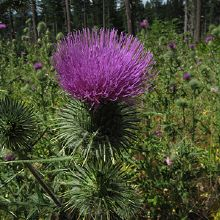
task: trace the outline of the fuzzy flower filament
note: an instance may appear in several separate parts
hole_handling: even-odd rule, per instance
[[[69,93],[76,99],[87,102],[93,106],[104,102],[125,100],[138,95],[142,93],[150,87],[149,83],[151,76],[149,73],[151,67],[153,55],[149,52],[145,52],[143,46],[136,38],[122,34],[119,36],[116,30],[109,30],[91,31],[88,29],[83,29],[83,31],[78,31],[67,36],[58,46],[56,51],[53,56],[53,62],[56,69],[61,87]]]

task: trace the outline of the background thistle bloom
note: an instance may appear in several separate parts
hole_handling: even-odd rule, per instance
[[[6,24],[2,23],[0,23],[0,31],[2,29],[6,29],[7,28]]]
[[[144,29],[147,29],[149,27],[149,23],[147,19],[144,19],[144,20],[140,22],[140,27]]]
[[[195,44],[190,44],[189,47],[191,50],[194,50],[196,46]]]
[[[144,92],[148,88],[150,75],[148,72],[152,63],[152,54],[149,52],[145,52],[143,46],[136,38],[122,34],[119,37],[116,30],[109,30],[91,31],[88,29],[83,29],[85,30],[73,33],[67,36],[58,46],[56,51],[53,56],[53,60],[55,68],[59,75],[59,81],[61,86],[76,99],[82,100],[94,105],[108,101],[118,101],[125,100],[129,97],[134,97]]]
[[[205,42],[206,44],[214,40],[214,36],[212,35],[208,35],[207,37],[206,35]]]
[[[33,65],[33,66],[35,70],[39,70],[42,69],[43,65],[41,62],[35,62]]]
[[[8,154],[4,156],[4,160],[7,161],[12,161],[16,159],[15,155],[13,154]]]
[[[183,79],[189,81],[191,78],[191,74],[187,72],[186,71],[183,75]]]
[[[171,41],[171,42],[168,43],[167,47],[172,50],[175,50],[176,48],[176,43]]]

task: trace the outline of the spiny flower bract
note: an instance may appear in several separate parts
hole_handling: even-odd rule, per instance
[[[116,154],[121,154],[123,150],[131,146],[132,144],[137,138],[136,134],[137,130],[138,114],[133,107],[124,103],[111,102],[104,105],[99,105],[95,111],[90,111],[89,106],[77,100],[72,100],[62,111],[58,120],[57,128],[59,132],[57,138],[63,141],[64,148],[67,148],[74,153],[79,147],[84,158],[95,156],[94,155],[104,156],[102,157],[107,160],[114,158]]]
[[[128,168],[124,167],[120,164],[117,164],[96,162],[87,164],[83,167],[76,166],[74,171],[67,182],[68,188],[63,197],[67,200],[66,207],[70,212],[75,210],[79,210],[79,219],[102,219],[108,220],[119,219],[124,220],[133,219],[134,215],[140,210],[140,200],[139,196],[131,186],[128,182],[128,176],[125,174]]]
[[[31,150],[31,145],[36,137],[37,128],[35,118],[33,112],[31,108],[25,106],[22,102],[14,100],[10,98],[6,97],[0,101],[0,146],[8,148],[13,151],[19,152],[24,150],[26,151]]]
[[[85,101],[93,106],[105,102],[126,100],[127,98],[136,96],[144,92],[150,85],[149,80],[152,75],[148,74],[153,62],[151,53],[145,51],[143,45],[135,38],[121,33],[120,36],[116,30],[106,30],[102,29],[98,31],[91,31],[88,29],[82,29],[84,30],[72,33],[65,38],[58,44],[57,49],[53,56],[53,63],[58,74],[60,85],[75,98],[82,101]]]

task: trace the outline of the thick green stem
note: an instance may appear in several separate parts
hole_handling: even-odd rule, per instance
[[[26,165],[26,166],[30,171],[33,175],[44,190],[50,197],[59,208],[63,207],[62,206],[61,202],[59,200],[54,193],[44,181],[41,176],[39,172],[29,163],[24,164]]]
[[[182,107],[182,111],[183,121],[183,133],[185,131],[186,125],[185,111],[185,107]],[[183,140],[184,145],[185,147],[185,137]]]
[[[192,142],[194,142],[195,138],[195,129],[196,125],[195,114],[195,106],[194,105],[195,99],[196,93],[195,95],[195,90],[193,90],[192,105]]]

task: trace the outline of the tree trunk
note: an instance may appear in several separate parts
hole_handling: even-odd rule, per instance
[[[84,22],[82,23],[84,23],[84,27],[87,27],[87,23],[86,14],[86,4],[85,0],[84,0],[83,5],[83,18]]]
[[[195,37],[195,41],[198,42],[200,41],[201,29],[201,0],[197,0],[196,3],[196,24]]]
[[[36,8],[36,4],[35,0],[31,0],[31,5],[32,17],[33,31],[34,42],[36,42],[38,37],[37,28],[37,17]]]
[[[104,29],[106,25],[105,22],[105,0],[103,0],[103,27]]]
[[[71,24],[70,15],[69,0],[65,0],[66,15],[67,27],[67,32],[70,33],[71,31]]]
[[[10,31],[11,39],[14,39],[15,37],[14,23],[13,16],[11,9],[9,11],[9,15],[10,27]]]
[[[110,25],[110,1],[108,1],[108,3],[107,8],[108,6],[107,11],[107,25],[109,29]]]
[[[210,0],[209,3],[210,8],[209,13],[209,21],[208,26],[211,24],[213,24],[214,18],[213,20],[214,16],[214,5],[212,0]]]
[[[185,0],[184,11],[184,32],[185,34],[188,30],[188,0]]]
[[[130,1],[129,0],[125,0],[125,6],[126,12],[127,20],[128,34],[133,34],[132,20],[131,9]]]
[[[191,8],[190,13],[191,11],[190,18],[190,29],[191,35],[194,39],[195,37],[195,29],[196,21],[195,23],[196,19],[196,0],[192,0],[191,4]]]

